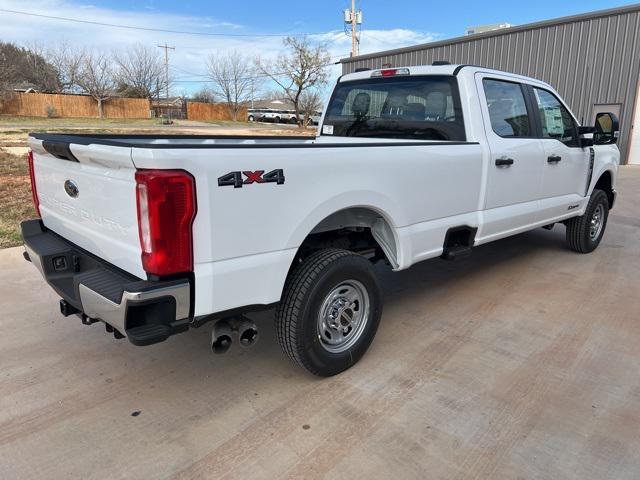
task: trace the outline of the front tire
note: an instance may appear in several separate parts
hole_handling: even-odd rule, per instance
[[[597,248],[604,234],[608,218],[609,208],[608,198],[605,192],[601,190],[595,189],[592,194],[586,209],[584,215],[570,219],[566,224],[566,240],[568,248],[579,253],[589,253]]]
[[[331,248],[315,252],[293,268],[286,282],[282,299],[277,309],[275,323],[278,340],[283,350],[292,361],[313,374],[326,377],[338,374],[355,364],[364,354],[375,336],[382,312],[382,298],[380,288],[371,262],[361,256],[345,250]]]

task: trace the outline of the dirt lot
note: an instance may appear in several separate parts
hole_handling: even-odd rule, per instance
[[[564,249],[564,228],[539,230],[477,248],[470,258],[451,263],[433,260],[396,274],[381,269],[386,295],[385,313],[376,340],[362,362],[342,375],[324,380],[313,378],[291,365],[280,352],[273,335],[271,312],[253,316],[262,328],[262,339],[252,351],[234,349],[224,356],[212,356],[208,344],[210,328],[189,331],[162,344],[140,348],[107,335],[99,325],[83,327],[78,319],[60,317],[55,294],[43,284],[35,268],[22,260],[20,248],[0,251],[0,303],[4,310],[0,325],[0,479],[96,478],[187,478],[498,479],[636,479],[640,477],[640,234],[640,168],[624,167],[621,172],[620,195],[601,247],[591,255],[579,255]]]
[[[176,134],[227,135],[314,135],[314,128],[301,130],[294,126],[261,123],[221,122],[210,122],[176,121],[174,125],[159,125],[157,120],[57,119],[0,116],[0,206],[0,249],[20,244],[19,222],[33,215],[34,210],[32,204],[26,156],[28,150],[26,143],[29,131],[43,131],[69,133],[99,133],[156,134],[167,135]]]

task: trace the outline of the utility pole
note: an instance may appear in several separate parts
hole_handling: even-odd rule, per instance
[[[352,41],[352,45],[351,56],[353,57],[359,55],[359,44],[360,40],[359,35],[359,25],[361,25],[363,20],[363,15],[361,10],[356,10],[356,0],[351,0],[351,8],[344,11],[345,34],[346,32],[348,34],[345,26],[350,25],[350,34]]]
[[[169,99],[169,63],[168,50],[172,50],[175,51],[175,47],[168,46],[165,41],[165,45],[158,45],[158,47],[164,49],[165,63],[165,71],[166,93],[166,99],[168,105]],[[169,107],[167,107],[168,109],[169,120],[171,120],[171,111]]]
[[[251,79],[251,107],[253,110],[254,106],[254,102],[255,84],[254,86],[255,79],[253,76]]]

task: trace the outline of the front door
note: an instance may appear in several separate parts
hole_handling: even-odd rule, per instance
[[[486,134],[491,155],[487,175],[487,188],[483,228],[477,235],[480,242],[489,241],[515,232],[535,222],[542,181],[542,160],[544,152],[540,139],[536,138],[531,108],[526,99],[526,86],[507,76],[480,73],[475,77],[481,101]]]
[[[555,94],[548,90],[536,87],[531,87],[540,122],[540,135],[544,150],[542,198],[540,202],[538,220],[542,221],[551,220],[564,216],[572,210],[581,207],[587,190],[587,184],[590,165],[590,149],[581,147],[579,143],[576,121]]]

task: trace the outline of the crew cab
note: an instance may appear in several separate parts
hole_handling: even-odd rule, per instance
[[[275,307],[275,326],[282,349],[295,363],[320,376],[334,375],[357,363],[372,341],[382,314],[382,295],[373,264],[381,261],[397,272],[431,258],[456,259],[469,254],[475,246],[540,227],[565,226],[568,249],[587,254],[600,244],[616,195],[618,122],[613,114],[599,114],[593,127],[582,127],[552,86],[535,79],[472,65],[437,65],[362,71],[340,77],[323,115],[316,138],[264,137],[31,134],[29,162],[34,199],[40,218],[22,222],[26,258],[32,262],[59,296],[63,315],[78,315],[86,325],[101,322],[117,337],[127,337],[134,345],[149,345],[214,320],[211,345],[215,352],[225,352],[236,338],[243,347],[256,341],[258,328],[246,315],[250,312]]]

